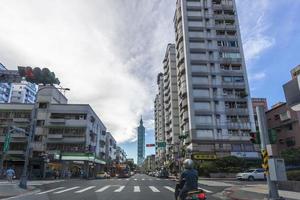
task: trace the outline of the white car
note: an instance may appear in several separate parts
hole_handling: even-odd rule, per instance
[[[260,169],[261,168],[257,169],[251,169],[247,171],[242,173],[238,173],[236,176],[237,179],[242,180],[247,180],[251,181],[258,180],[264,180],[266,177],[264,173],[264,169]]]

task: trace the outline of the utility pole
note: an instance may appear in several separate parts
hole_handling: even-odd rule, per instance
[[[29,159],[32,147],[32,142],[35,131],[35,127],[36,123],[35,124],[36,119],[37,107],[37,100],[38,96],[36,95],[34,106],[31,113],[31,121],[30,126],[29,135],[27,139],[27,146],[25,154],[25,158],[23,170],[20,179],[19,187],[24,188],[22,189],[27,189],[27,180],[28,176],[27,171],[28,171]]]
[[[256,109],[257,114],[258,118],[259,129],[261,141],[261,151],[267,151],[266,145],[270,144],[268,133],[267,125],[266,120],[264,107],[262,106],[257,106]],[[280,199],[276,182],[270,180],[270,176],[269,172],[266,172],[267,184],[268,184],[269,192],[268,199],[271,200],[275,200]]]
[[[6,158],[7,152],[9,149],[10,142],[11,138],[11,135],[10,135],[12,131],[11,129],[11,125],[10,122],[8,126],[7,129],[8,127],[7,133],[5,137],[5,141],[3,146],[2,157],[0,161],[0,175],[1,177],[4,173],[3,174],[4,170],[4,166],[3,168],[4,162],[4,161]]]

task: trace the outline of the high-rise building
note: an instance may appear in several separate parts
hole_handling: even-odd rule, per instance
[[[157,77],[158,93],[155,100],[154,105],[155,103],[155,139],[156,143],[161,142],[165,142],[165,135],[166,137],[165,130],[165,117],[164,98],[165,100],[164,93],[164,75],[160,72]],[[164,163],[166,160],[166,149],[161,147],[156,146],[156,161],[158,166],[164,165]]]
[[[11,85],[11,89],[9,99],[9,103],[34,103],[37,90],[36,89],[36,85],[28,82],[24,80],[20,83],[12,83]]]
[[[137,145],[137,158],[138,162],[137,162],[140,167],[143,163],[145,156],[145,127],[143,126],[143,122],[142,118],[141,118],[139,127],[137,128],[138,132]]]
[[[255,129],[252,106],[241,39],[237,14],[236,5],[234,0],[177,0],[177,4],[174,21],[175,22],[176,48],[176,60],[178,80],[178,91],[181,104],[179,108],[180,122],[180,131],[182,135],[187,136],[184,142],[187,147],[188,157],[192,154],[202,154],[220,157],[231,155],[247,157],[258,157],[253,145],[250,141],[249,133]]]
[[[164,91],[164,107],[165,129],[165,139],[167,144],[166,147],[166,160],[173,161],[178,157],[178,149],[179,145],[178,141],[179,131],[179,113],[177,81],[176,59],[175,44],[168,44],[163,62],[164,74],[163,73],[164,79],[163,83],[164,85],[163,89]]]
[[[8,103],[9,99],[11,85],[7,83],[0,83],[0,103]],[[0,70],[7,70],[5,66],[0,63]]]

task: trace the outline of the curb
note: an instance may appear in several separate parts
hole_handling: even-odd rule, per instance
[[[13,199],[26,196],[31,195],[37,193],[41,191],[40,189],[35,189],[37,188],[33,189],[29,191],[26,192],[26,193],[10,197],[2,199],[5,200]]]

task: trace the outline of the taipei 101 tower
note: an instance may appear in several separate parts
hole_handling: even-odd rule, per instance
[[[137,162],[138,166],[141,166],[143,163],[145,156],[145,127],[143,125],[143,121],[141,117],[140,124],[137,130],[138,130],[137,147]]]

